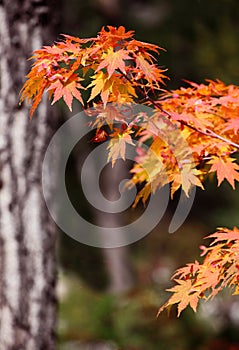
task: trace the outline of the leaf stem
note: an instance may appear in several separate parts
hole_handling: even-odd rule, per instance
[[[218,139],[238,149],[239,151],[239,144],[238,144],[219,135],[210,129],[206,129],[206,131],[201,130],[191,125],[184,121],[179,121],[181,124],[203,135],[214,138]],[[145,100],[150,102],[155,107],[161,111],[163,113],[170,119],[172,118],[171,113],[165,110],[164,110],[160,103],[155,101],[151,97],[147,95],[143,89],[138,85],[135,84],[134,86],[136,90],[139,94],[143,95]],[[125,79],[132,83],[132,80],[124,73],[120,70],[121,74],[125,77]]]

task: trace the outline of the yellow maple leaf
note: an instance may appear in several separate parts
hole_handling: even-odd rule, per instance
[[[106,148],[109,149],[108,160],[108,161],[112,160],[112,166],[114,166],[115,162],[118,158],[122,158],[124,161],[125,159],[126,144],[129,144],[134,146],[134,144],[131,137],[127,131],[122,133],[118,131],[120,130],[115,128],[116,132],[111,136],[115,137],[110,140],[108,147]]]
[[[91,101],[92,100],[106,88],[103,87],[105,87],[107,80],[107,75],[103,72],[101,71],[92,76],[92,81],[88,86],[87,88],[93,87],[92,88],[90,97],[87,102]],[[104,104],[106,104],[108,99],[109,98],[107,98],[103,100]]]
[[[190,189],[191,189],[193,185],[200,187],[200,188],[204,189],[204,188],[201,181],[200,180],[197,176],[197,175],[201,175],[201,171],[198,170],[194,168],[192,168],[191,164],[185,164],[179,172],[170,174],[170,179],[174,180],[173,181],[171,187],[171,195],[173,195],[176,190],[181,186],[187,197],[189,196]]]

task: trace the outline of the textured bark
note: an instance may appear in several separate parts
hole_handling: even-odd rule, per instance
[[[30,112],[25,105],[19,106],[19,92],[29,67],[27,60],[33,50],[51,41],[44,39],[49,31],[49,7],[49,1],[36,0],[12,1],[0,1],[0,150],[0,350],[46,350],[55,348],[55,312],[56,308],[55,291],[55,279],[56,275],[55,260],[55,230],[43,200],[41,186],[41,169],[43,157],[51,135],[52,129],[48,120],[47,105],[44,101],[40,106],[38,111],[30,123],[28,116]]]

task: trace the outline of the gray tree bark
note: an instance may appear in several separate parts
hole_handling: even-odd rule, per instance
[[[55,348],[55,318],[56,306],[55,289],[56,275],[55,252],[55,228],[50,218],[43,199],[41,185],[41,168],[44,154],[51,136],[52,128],[48,118],[53,116],[47,113],[47,102],[42,102],[32,121],[29,121],[29,109],[25,105],[19,106],[19,92],[29,67],[27,60],[33,50],[51,42],[51,38],[45,39],[49,32],[53,19],[49,17],[49,10],[51,2],[44,0],[26,0],[4,1],[0,0],[0,350],[50,350]]]

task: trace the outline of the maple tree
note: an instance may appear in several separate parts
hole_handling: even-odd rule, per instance
[[[117,158],[125,159],[126,144],[134,145],[133,140],[137,139],[137,155],[135,164],[131,170],[132,176],[128,186],[140,184],[142,188],[137,195],[134,205],[141,199],[145,205],[150,193],[169,183],[172,197],[180,187],[188,197],[193,186],[197,186],[203,189],[203,181],[212,173],[216,174],[219,187],[225,179],[235,190],[235,181],[239,181],[239,167],[236,156],[239,148],[239,86],[225,84],[219,80],[214,81],[210,80],[200,84],[189,81],[187,86],[174,90],[167,90],[164,85],[167,78],[164,70],[158,66],[156,58],[162,49],[156,45],[135,40],[133,31],[127,31],[122,26],[118,28],[108,26],[100,31],[96,37],[84,39],[63,34],[63,40],[35,51],[32,57],[34,61],[21,92],[21,102],[26,99],[31,103],[30,118],[41,101],[44,91],[48,92],[53,104],[62,98],[71,111],[73,98],[77,99],[82,105],[84,109],[93,108],[89,114],[96,116],[91,126],[97,129],[92,141],[100,143],[110,139],[108,160],[114,165]],[[177,270],[172,278],[177,284],[169,290],[173,293],[167,302],[160,308],[159,313],[174,304],[178,304],[178,316],[189,304],[195,312],[200,298],[208,299],[214,296],[223,288],[227,286],[233,289],[234,294],[239,294],[239,229],[220,228],[209,237],[214,239],[209,247],[202,246],[203,263],[197,261]],[[151,114],[134,111],[133,106],[138,102],[153,109]],[[87,100],[82,96],[86,91],[89,95]],[[147,149],[142,146],[149,145]]]

